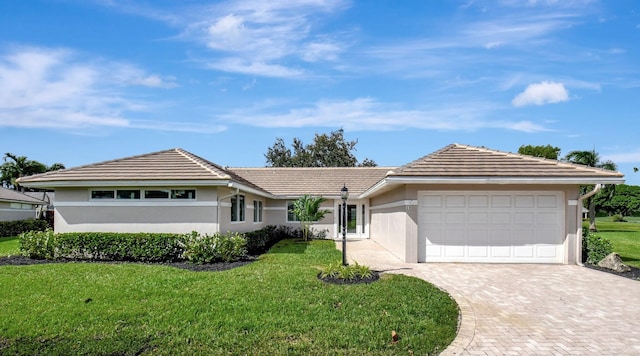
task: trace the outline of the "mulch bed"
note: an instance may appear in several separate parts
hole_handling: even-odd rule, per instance
[[[328,277],[322,278],[320,273],[317,278],[323,281],[327,283],[341,285],[363,284],[371,283],[377,281],[380,277],[379,273],[375,271],[372,271],[372,276],[367,278],[361,278],[347,279]]]
[[[243,266],[253,262],[258,258],[254,256],[251,256],[244,260],[233,262],[222,262],[210,264],[204,264],[200,265],[187,262],[159,263],[141,263],[139,264],[160,265],[164,265],[187,270],[199,272],[204,271],[223,271]],[[120,264],[121,263],[138,263],[136,262],[127,262],[115,261],[111,262],[93,261],[86,261],[46,260],[39,260],[21,256],[4,256],[0,258],[0,266],[7,265],[31,265],[53,263],[83,262],[98,263]]]
[[[619,275],[619,276],[627,278],[636,280],[640,280],[640,268],[629,266],[632,269],[628,272],[617,272],[610,269],[600,267],[596,265],[585,263],[584,262],[584,266],[588,268],[597,270],[608,273]]]

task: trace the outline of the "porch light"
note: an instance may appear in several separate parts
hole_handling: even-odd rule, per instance
[[[347,266],[348,265],[346,257],[346,202],[349,196],[348,188],[344,184],[342,190],[341,188],[340,196],[343,202],[342,207],[342,233],[343,237],[342,242],[342,266]]]

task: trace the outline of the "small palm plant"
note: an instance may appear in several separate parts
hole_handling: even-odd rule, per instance
[[[320,206],[326,199],[320,196],[319,197],[315,197],[305,194],[299,198],[294,202],[292,211],[301,224],[303,232],[304,240],[307,241],[310,233],[310,228],[312,223],[323,219],[325,215],[331,213],[329,210],[321,210]]]

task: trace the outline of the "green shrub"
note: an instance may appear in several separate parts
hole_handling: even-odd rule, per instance
[[[183,258],[191,262],[198,264],[214,263],[223,261],[226,262],[236,261],[246,257],[247,252],[246,245],[246,238],[241,234],[228,232],[227,234],[201,235],[195,232],[183,236]]]
[[[246,233],[245,234],[247,242],[247,250],[250,255],[258,255],[266,252],[276,243],[284,239],[293,238],[300,238],[303,232],[299,229],[295,229],[288,226],[278,226],[270,225],[258,230]]]
[[[27,220],[10,221],[0,222],[0,237],[17,236],[25,232],[32,231],[44,231],[49,227],[47,222],[44,220],[36,220],[31,219]]]
[[[321,269],[320,276],[322,278],[337,278],[341,279],[350,280],[360,278],[369,278],[373,276],[373,273],[368,266],[360,265],[356,262],[351,265],[343,266],[340,261],[335,263],[332,263]]]
[[[626,221],[623,216],[619,214],[616,214],[611,216],[612,222],[626,222]]]
[[[586,263],[596,264],[613,251],[612,246],[609,240],[599,235],[595,234],[588,234],[587,236],[583,241],[583,255],[586,255]]]
[[[21,254],[27,257],[35,259],[54,259],[55,255],[54,256],[57,235],[54,234],[53,230],[49,229],[43,231],[32,231],[24,232],[19,235],[19,248]]]

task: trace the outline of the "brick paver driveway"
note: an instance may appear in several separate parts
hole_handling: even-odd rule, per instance
[[[419,277],[436,285],[450,293],[461,307],[462,321],[457,338],[442,354],[456,355],[640,355],[640,282],[573,265],[459,264],[404,264],[371,240],[350,240],[347,244],[347,253],[350,259],[388,273],[400,273]]]

